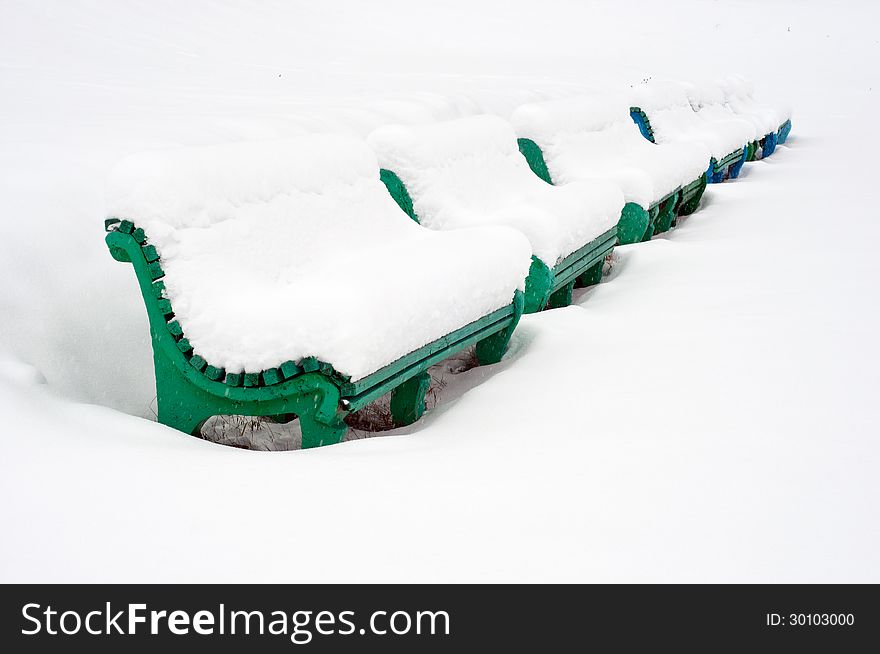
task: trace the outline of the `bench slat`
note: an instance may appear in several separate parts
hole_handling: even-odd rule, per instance
[[[361,379],[343,386],[340,393],[346,397],[358,395],[380,384],[388,378],[395,377],[401,372],[415,363],[427,359],[437,352],[447,349],[450,343],[457,342],[482,329],[486,326],[493,326],[500,322],[510,318],[513,314],[513,307],[509,305],[499,309],[476,321],[460,328],[441,338],[414,351]]]

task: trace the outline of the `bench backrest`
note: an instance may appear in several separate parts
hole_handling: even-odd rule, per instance
[[[469,215],[476,220],[479,212],[493,212],[506,197],[513,204],[522,189],[544,184],[533,175],[517,147],[516,135],[511,124],[497,116],[482,115],[421,126],[388,126],[376,129],[367,140],[376,153],[382,168],[391,171],[401,179],[411,195],[415,215],[421,224],[434,230],[469,226]]]
[[[766,105],[755,100],[753,84],[744,77],[736,75],[729,75],[716,81],[724,97],[723,101],[735,114],[747,117],[756,124],[760,133],[759,138],[775,130],[791,116],[790,108],[784,105]]]
[[[661,143],[675,139],[676,134],[705,128],[702,120],[695,112],[689,101],[685,88],[680,83],[660,81],[641,84],[632,88],[631,105],[644,111],[648,116],[656,141]]]
[[[716,115],[710,116],[713,110],[701,115],[688,96],[688,86],[679,82],[667,81],[659,81],[638,85],[632,89],[632,98],[633,106],[642,109],[648,117],[656,142],[661,143],[681,141],[698,141],[707,146],[714,158],[719,161],[744,147],[754,137],[755,129],[749,122],[733,116],[728,117]]]
[[[281,255],[288,267],[329,259],[340,241],[381,240],[384,235],[412,228],[379,180],[377,159],[362,140],[342,136],[319,135],[283,140],[229,144],[141,153],[123,160],[110,175],[107,191],[109,215],[132,221],[146,230],[149,240],[158,247],[165,262],[175,260],[180,240],[242,239],[242,256],[253,258],[255,266],[271,268]],[[211,256],[206,245],[201,255]],[[247,248],[245,242],[259,244]]]
[[[722,87],[717,83],[704,80],[696,82],[682,82],[690,104],[695,112],[701,117],[711,122],[735,121],[748,124],[752,129],[743,132],[749,140],[755,140],[764,136],[764,132],[759,133],[754,120],[749,116],[738,114],[726,101],[726,96]]]
[[[612,166],[625,160],[628,152],[644,147],[652,147],[642,136],[628,113],[630,106],[626,97],[619,94],[595,94],[523,105],[514,112],[511,119],[518,137],[531,140],[541,149],[553,183],[564,184],[578,179],[571,175],[572,167],[580,168],[589,164]]]

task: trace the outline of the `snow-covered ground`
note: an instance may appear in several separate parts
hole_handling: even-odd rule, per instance
[[[880,581],[878,403],[880,380],[878,223],[873,198],[880,43],[873,30],[880,12],[872,3],[764,2],[569,3],[451,2],[422,7],[392,0],[377,8],[361,3],[6,2],[0,5],[0,403],[3,413],[0,441],[0,581]],[[458,375],[435,410],[410,428],[318,450],[264,453],[220,447],[149,422],[154,395],[147,324],[131,268],[112,261],[103,243],[104,177],[118,158],[145,148],[291,136],[315,130],[365,134],[384,123],[415,123],[485,112],[507,116],[519,104],[652,77],[702,78],[739,71],[755,80],[758,98],[779,98],[795,107],[792,136],[770,159],[747,165],[738,180],[710,187],[700,210],[662,238],[621,249],[605,283],[577,295],[576,306],[525,317],[504,362]]]

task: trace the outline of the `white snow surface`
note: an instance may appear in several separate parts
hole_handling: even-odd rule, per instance
[[[593,94],[578,97],[526,104],[516,110],[511,119],[519,136],[533,140],[541,149],[552,180],[559,185],[584,180],[603,179],[619,185],[627,202],[633,202],[647,209],[679,187],[698,179],[708,167],[710,156],[708,149],[700,143],[652,143],[643,137],[628,113],[630,105],[623,94]]]
[[[722,96],[722,101],[734,114],[752,122],[755,126],[760,138],[777,130],[787,120],[791,119],[791,108],[789,104],[776,102],[771,105],[757,101],[754,97],[754,86],[750,81],[739,75],[734,74],[720,78],[716,84]]]
[[[381,166],[396,173],[407,188],[420,224],[433,230],[447,230],[478,225],[505,225],[519,230],[530,240],[533,254],[552,267],[558,261],[615,226],[624,205],[624,196],[617,185],[601,180],[583,181],[561,187],[549,185],[534,174],[518,149],[515,132],[509,122],[496,116],[484,115],[420,126],[389,126],[378,128],[367,139],[378,155]]]
[[[683,81],[679,82],[685,88],[691,108],[701,117],[710,123],[718,124],[722,130],[731,121],[747,124],[751,126],[751,134],[748,141],[762,139],[767,133],[752,116],[739,114],[733,110],[729,104],[725,102],[725,95],[721,86],[713,82],[703,80],[694,82]],[[780,125],[777,121],[776,128]]]
[[[0,493],[0,578],[4,581],[213,582],[467,581],[880,582],[878,392],[880,388],[879,223],[865,205],[880,135],[864,128],[880,110],[878,67],[852,63],[878,60],[878,3],[778,2],[705,2],[447,2],[432,5],[386,0],[381,19],[367,3],[200,2],[98,3],[4,1],[0,23],[0,342]],[[139,151],[333,131],[363,136],[384,123],[418,124],[488,112],[508,117],[519,104],[638,84],[643,78],[712,79],[729,71],[755,80],[755,99],[783,98],[797,109],[794,131],[772,157],[745,165],[739,179],[708,187],[699,211],[653,241],[620,248],[610,274],[596,288],[576,292],[574,306],[524,317],[504,362],[447,377],[438,405],[415,425],[372,438],[306,451],[253,453],[190,438],[156,423],[149,329],[131,266],[112,261],[103,242],[104,179],[117,160]]]
[[[734,151],[742,149],[749,141],[754,140],[754,127],[750,122],[736,117],[721,120],[717,115],[708,118],[695,111],[689,100],[686,86],[678,82],[664,80],[635,85],[632,91],[632,105],[640,108],[647,114],[656,143],[700,143],[706,146],[714,158],[719,161]]]
[[[379,179],[376,159],[363,141],[349,136],[317,135],[291,139],[197,147],[132,155],[113,170],[108,188],[109,216],[129,219],[143,228],[160,253],[168,297],[185,334],[199,355],[228,372],[256,372],[308,356],[316,356],[356,380],[437,339],[508,304],[528,273],[531,253],[528,241],[515,230],[503,227],[483,227],[439,233],[418,227],[394,202]],[[446,263],[453,258],[459,263],[451,269]]]

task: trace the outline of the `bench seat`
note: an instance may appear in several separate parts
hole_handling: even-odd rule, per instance
[[[624,203],[622,193],[615,185],[603,181],[586,182],[557,187],[546,184],[533,175],[518,151],[515,133],[509,123],[495,116],[478,116],[417,127],[387,126],[373,132],[367,140],[378,155],[384,181],[390,194],[413,220],[430,229],[440,231],[480,225],[505,225],[521,231],[531,243],[532,262],[525,289],[526,313],[569,303],[572,289],[576,284],[591,284],[599,281],[603,262],[615,244],[617,224]]]

